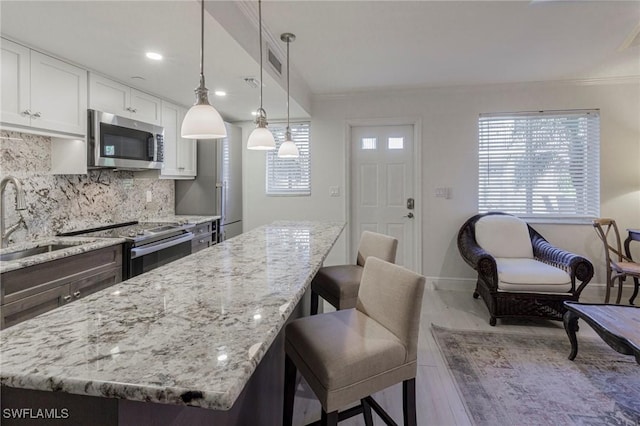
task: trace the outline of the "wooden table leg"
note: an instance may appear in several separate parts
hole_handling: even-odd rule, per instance
[[[574,360],[577,354],[578,348],[576,333],[578,329],[578,322],[579,316],[569,310],[564,314],[563,319],[565,330],[569,338],[571,345],[571,352],[568,358],[570,360]]]
[[[624,242],[624,247],[626,256],[631,260],[630,243],[633,239],[634,241],[633,235],[638,235],[631,232],[630,231],[628,236]],[[634,305],[634,301],[639,292],[640,286],[640,279],[633,277],[634,284],[634,288],[633,293],[629,301],[630,305]]]

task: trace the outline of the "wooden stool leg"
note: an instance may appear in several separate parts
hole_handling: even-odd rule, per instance
[[[366,399],[362,399],[361,401],[363,412],[364,419],[365,423],[365,426],[373,426],[373,422],[371,408]]]
[[[415,382],[415,378],[403,381],[403,402],[404,424],[406,426],[417,426],[416,407]]]
[[[312,289],[311,294],[311,300],[310,315],[315,315],[318,313],[319,299],[319,295],[315,292]]]
[[[295,398],[296,376],[297,371],[295,365],[288,355],[285,354],[285,366],[284,389],[283,418],[282,422],[283,426],[292,426],[293,411]]]
[[[330,413],[326,413],[323,408],[321,416],[321,426],[337,426],[338,422],[338,411],[334,411]]]
[[[622,294],[622,290],[623,286],[624,278],[621,274],[619,277],[618,275],[618,282],[619,284],[617,297],[616,302],[616,304],[620,304]]]

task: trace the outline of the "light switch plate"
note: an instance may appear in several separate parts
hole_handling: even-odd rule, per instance
[[[440,187],[435,189],[435,197],[440,198],[450,199],[451,197],[451,189],[447,187]]]
[[[330,196],[333,197],[339,197],[340,195],[340,187],[338,186],[331,186],[330,189]]]
[[[146,193],[146,202],[152,202],[152,192],[149,190],[147,190]]]

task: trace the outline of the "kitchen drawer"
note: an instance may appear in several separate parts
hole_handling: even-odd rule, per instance
[[[209,234],[216,230],[215,223],[217,222],[208,222],[196,225],[192,232],[193,232],[195,237],[193,238],[200,236],[200,235]]]
[[[0,287],[0,302],[4,305],[29,296],[66,284],[79,281],[99,274],[106,271],[117,270],[122,271],[122,244],[108,247],[79,254],[19,269],[2,274],[2,281]],[[122,278],[121,271],[118,280]]]
[[[192,254],[196,252],[211,246],[211,245],[215,244],[214,236],[215,238],[215,233],[210,233],[206,234],[196,234],[192,241]]]
[[[122,245],[116,245],[63,258],[4,273],[0,284],[2,299],[0,322],[0,329],[9,327],[70,302],[86,295],[96,292],[122,281]]]
[[[65,297],[69,297],[69,285],[62,285],[55,288],[23,298],[17,301],[3,305],[2,310],[0,328],[6,328],[61,306],[65,303]]]

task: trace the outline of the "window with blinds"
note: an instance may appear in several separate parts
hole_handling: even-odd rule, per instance
[[[600,208],[599,167],[600,124],[598,110],[562,111],[519,113],[481,114],[479,120],[479,212],[501,211],[527,218],[572,219],[585,219],[598,217]]]
[[[310,122],[290,123],[292,138],[298,149],[300,156],[297,158],[279,158],[277,155],[278,149],[285,139],[286,123],[269,124],[269,128],[273,134],[276,142],[276,149],[267,153],[266,158],[266,195],[293,195],[302,196],[311,194],[310,167]]]

